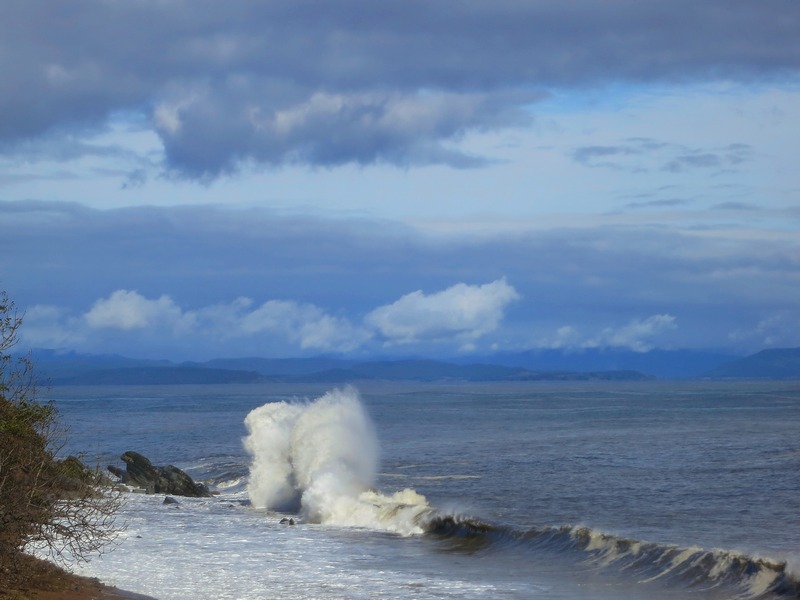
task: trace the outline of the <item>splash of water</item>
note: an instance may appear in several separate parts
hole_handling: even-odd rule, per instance
[[[374,428],[360,401],[357,389],[350,387],[330,391],[311,403],[269,403],[250,412],[244,421],[249,434],[243,442],[252,459],[247,493],[254,507],[269,510],[300,512],[307,522],[374,528],[405,534],[422,533],[424,526],[423,522],[432,510],[423,496],[408,488],[388,496],[372,489],[377,475],[379,450]]]

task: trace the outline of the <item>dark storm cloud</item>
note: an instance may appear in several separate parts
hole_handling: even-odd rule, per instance
[[[800,65],[800,3],[787,0],[647,3],[636,0],[555,2],[529,0],[455,1],[281,0],[267,3],[166,0],[143,0],[139,2],[8,0],[0,20],[0,141],[7,142],[98,125],[121,111],[147,112],[166,149],[167,169],[194,177],[212,177],[249,161],[276,166],[289,163],[329,165],[383,161],[405,165],[440,163],[461,167],[479,166],[486,158],[463,155],[446,146],[467,132],[524,123],[522,109],[551,87],[590,86],[616,82],[688,82],[707,79],[745,80],[796,75]]]

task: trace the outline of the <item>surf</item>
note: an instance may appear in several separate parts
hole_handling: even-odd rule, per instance
[[[489,523],[473,517],[437,514],[427,522],[426,532],[443,543],[449,550],[474,554],[482,552],[514,551],[545,552],[563,557],[577,568],[596,569],[634,580],[640,584],[665,585],[672,588],[684,588],[699,591],[720,591],[730,593],[730,598],[747,599],[800,598],[800,581],[789,569],[786,561],[755,557],[733,551],[669,545],[621,537],[584,526],[552,526],[519,530]]]
[[[306,523],[370,528],[407,535],[424,533],[425,516],[433,512],[425,497],[410,488],[385,495],[374,488],[379,462],[379,448],[373,425],[360,400],[359,393],[354,387],[331,390],[313,401],[288,403],[284,401],[269,403],[253,410],[246,416],[245,425],[248,432],[243,445],[252,458],[247,492],[251,503],[255,509],[299,513]]]
[[[243,444],[251,458],[247,491],[252,506],[259,510],[297,513],[305,523],[364,528],[407,535],[425,535],[441,543],[446,550],[472,554],[484,552],[541,552],[563,557],[577,569],[598,569],[641,584],[706,591],[719,591],[741,599],[800,598],[800,583],[784,562],[725,550],[675,546],[625,538],[583,526],[547,526],[522,530],[490,523],[471,516],[446,513],[430,505],[426,497],[410,487],[390,494],[375,490],[380,454],[375,429],[354,387],[332,390],[317,399],[298,402],[270,402],[250,412],[244,421],[248,432]]]

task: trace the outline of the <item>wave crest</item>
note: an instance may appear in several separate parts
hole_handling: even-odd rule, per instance
[[[684,587],[694,589],[717,589],[730,590],[734,597],[743,599],[800,598],[800,582],[789,572],[786,562],[718,549],[710,550],[697,547],[682,547],[624,538],[583,526],[546,527],[521,531],[493,525],[474,518],[437,514],[426,524],[426,532],[447,542],[452,550],[470,553],[511,546],[571,556],[583,565],[635,576],[640,583],[668,582],[670,586]]]

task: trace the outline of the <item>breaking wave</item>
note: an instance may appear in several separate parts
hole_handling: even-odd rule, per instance
[[[800,598],[800,581],[788,571],[786,562],[749,556],[741,553],[717,549],[709,550],[697,547],[685,548],[624,538],[582,526],[547,527],[522,531],[493,525],[474,518],[438,514],[428,522],[427,529],[428,533],[446,542],[452,550],[470,553],[512,547],[566,554],[578,560],[585,566],[606,569],[634,578],[641,583],[663,583],[672,587],[684,587],[696,590],[719,590],[728,592],[731,599]]]
[[[355,526],[408,535],[427,534],[453,551],[473,553],[507,549],[558,554],[585,567],[603,569],[637,581],[696,590],[717,590],[730,598],[751,599],[800,598],[800,583],[783,562],[729,551],[675,546],[628,539],[581,526],[546,527],[524,531],[492,524],[472,517],[446,514],[430,506],[425,497],[408,488],[390,495],[375,490],[379,452],[374,429],[354,387],[331,391],[313,401],[304,403],[272,402],[250,412],[244,421],[248,432],[243,444],[252,458],[246,491],[254,508],[299,513],[306,522],[343,526]]]
[[[373,489],[377,473],[379,453],[373,426],[360,401],[358,393],[353,387],[331,391],[310,403],[271,402],[250,412],[245,420],[248,435],[243,442],[252,459],[247,493],[254,508],[290,512],[299,512],[307,522],[335,525],[373,528],[407,535],[424,532],[424,516],[432,512],[425,497],[408,488],[387,496]]]

